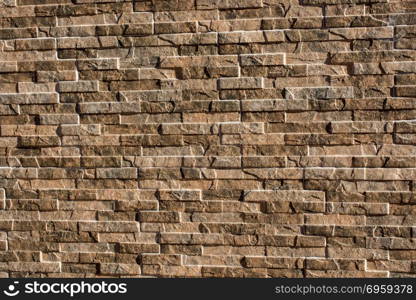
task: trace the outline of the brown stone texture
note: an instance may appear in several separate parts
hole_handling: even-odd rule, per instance
[[[416,0],[33,0],[0,0],[0,277],[412,277],[416,273]]]

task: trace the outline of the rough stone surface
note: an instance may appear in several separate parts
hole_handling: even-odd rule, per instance
[[[415,276],[416,238],[416,4],[408,0],[85,0],[0,0],[0,243],[1,277],[408,277]]]

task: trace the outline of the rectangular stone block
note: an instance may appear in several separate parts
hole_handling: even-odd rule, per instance
[[[306,99],[317,100],[347,98],[354,98],[354,91],[352,87],[320,87],[318,88],[285,88],[285,98],[289,100],[292,99]]]
[[[18,94],[0,94],[0,100],[2,104],[51,104],[58,103],[58,94],[54,93],[38,93],[40,94],[34,93],[20,93]]]
[[[111,178],[128,179],[132,179],[137,178],[138,174],[137,173],[137,169],[135,168],[119,168],[121,169],[115,168],[101,168],[97,169],[96,174],[97,178]]]
[[[205,56],[169,56],[160,58],[160,68],[185,67],[183,68],[195,66],[212,67],[220,67],[233,66],[238,65],[238,56],[234,55],[209,55]]]
[[[79,103],[79,112],[82,114],[100,114],[129,113],[137,113],[141,111],[141,107],[140,103],[129,103],[109,102],[98,102],[94,103]]]
[[[263,78],[252,78],[246,77],[248,78],[225,78],[219,79],[219,88],[222,89],[259,89],[263,88]]]
[[[325,201],[325,193],[318,191],[280,191],[279,190],[275,191],[270,190],[268,191],[253,191],[247,190],[244,195],[244,200],[247,201]]]
[[[412,86],[410,85],[408,86],[399,86],[395,87],[395,92],[398,97],[414,97],[416,94],[416,86]]]
[[[100,263],[100,271],[102,274],[111,275],[131,275],[140,274],[140,268],[137,264],[133,264],[113,263]]]
[[[59,131],[61,135],[77,135],[75,136],[83,135],[87,135],[85,136],[92,135],[100,135],[101,133],[101,128],[100,124],[84,124],[78,125],[60,124]]]
[[[282,52],[282,54],[258,54],[254,55],[250,54],[240,56],[241,64],[243,66],[263,66],[276,65],[280,65],[284,64],[285,60],[285,56]]]
[[[60,92],[64,92],[68,93],[75,92],[94,92],[98,91],[98,82],[96,81],[78,81],[76,82],[59,82],[57,87]]]
[[[114,70],[118,69],[118,59],[112,58],[114,59],[94,59],[78,60],[77,62],[77,66],[78,70]]]
[[[79,122],[79,115],[75,114],[52,114],[48,115],[40,115],[40,124],[45,125],[50,125],[69,124],[78,124]]]
[[[281,30],[265,30],[263,31],[256,31],[234,32],[223,32],[219,33],[218,38],[218,42],[221,44],[237,44],[254,43],[277,42],[283,42],[285,39],[284,32]]]

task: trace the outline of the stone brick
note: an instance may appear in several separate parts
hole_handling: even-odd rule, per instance
[[[101,114],[110,113],[108,114],[117,113],[124,113],[122,112],[131,113],[141,112],[140,103],[128,103],[108,102],[102,103],[98,102],[96,103],[79,103],[79,109],[80,113],[87,114]]]
[[[229,56],[225,55],[221,56],[217,55],[209,55],[205,56],[175,56],[161,57],[160,62],[160,68],[172,68],[185,67],[183,68],[195,66],[210,67],[219,67],[234,66],[238,64],[238,56]]]
[[[51,114],[49,115],[40,115],[40,124],[47,125],[68,124],[78,124],[79,122],[79,116],[76,114]]]
[[[0,99],[2,102],[2,104],[51,104],[58,103],[58,94],[52,93],[28,93],[26,94],[0,94]]]
[[[273,65],[280,65],[284,64],[285,57],[284,54],[268,54],[258,55],[260,54],[254,55],[249,54],[247,55],[241,55],[240,57],[242,66],[255,66],[259,65],[261,66],[266,65],[264,66]]]
[[[95,81],[80,81],[78,82],[59,82],[58,84],[58,88],[60,92],[94,92],[98,91],[98,83]]]
[[[96,174],[97,178],[111,178],[128,179],[132,179],[137,178],[137,169],[135,168],[119,168],[121,169],[115,168],[98,168]]]
[[[235,32],[230,32],[220,33],[218,36],[218,41],[220,44],[245,43],[253,43],[276,42],[280,42],[284,41],[284,35],[283,31],[279,30],[267,30],[263,31],[257,31]]]
[[[116,59],[92,59],[90,60],[81,60],[77,61],[77,66],[78,70],[117,70],[118,68],[118,60]]]
[[[223,78],[219,80],[219,88],[224,89],[261,89],[263,86],[263,78]]]
[[[140,267],[137,265],[133,264],[113,263],[101,263],[100,266],[100,273],[108,275],[129,275],[140,274]]]
[[[100,124],[85,124],[77,125],[61,124],[59,130],[60,134],[63,135],[87,135],[85,136],[92,135],[100,135],[101,133],[101,128]]]
[[[139,219],[143,222],[170,223],[176,223],[180,221],[180,214],[176,212],[153,212],[150,211],[146,212],[140,212]]]
[[[336,88],[338,87],[323,87],[319,88],[285,88],[285,98],[288,99],[328,99],[349,98],[353,98],[354,90],[350,87]]]
[[[246,191],[244,195],[244,200],[247,201],[324,201],[325,196],[323,192],[317,191],[291,191],[278,190],[274,191]]]
[[[16,40],[15,43],[15,49],[18,50],[45,50],[54,49],[56,48],[56,44],[55,39],[44,39],[38,38],[40,39],[30,39]]]

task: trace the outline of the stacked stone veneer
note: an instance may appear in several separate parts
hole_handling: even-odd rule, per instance
[[[85,0],[0,0],[0,275],[7,277],[92,277],[96,276],[225,277],[384,277],[413,276],[416,271],[416,186],[416,0],[151,0],[147,1]]]

